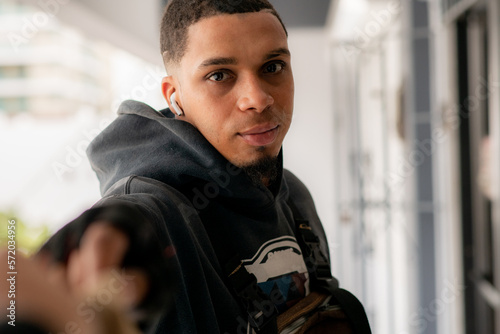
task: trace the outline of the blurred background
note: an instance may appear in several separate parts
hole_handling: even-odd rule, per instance
[[[284,145],[286,167],[297,174],[311,190],[329,239],[333,274],[364,302],[375,334],[500,333],[500,1],[492,0],[272,0],[288,27],[296,86],[294,122]],[[30,253],[52,234],[99,199],[98,183],[84,154],[89,142],[114,119],[121,100],[137,99],[157,108],[167,107],[160,93],[160,80],[165,75],[159,51],[159,23],[166,0],[113,0],[1,0],[0,9],[0,239],[6,237],[8,219],[18,221],[18,243]]]

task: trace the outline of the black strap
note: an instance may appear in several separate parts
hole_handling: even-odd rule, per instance
[[[320,245],[320,239],[312,230],[308,220],[304,219],[300,212],[293,201],[290,198],[287,203],[291,209],[295,223],[295,226],[297,241],[301,249],[312,281],[315,286],[328,290],[338,287],[338,281],[331,274],[331,270],[328,257],[322,252]]]
[[[333,298],[341,307],[344,312],[349,320],[356,334],[371,334],[371,331],[367,316],[363,306],[359,300],[351,293],[348,291],[343,289],[337,288],[331,292]]]
[[[315,234],[310,225],[308,220],[304,219],[294,202],[289,198],[287,203],[292,211],[294,219],[298,243],[303,253],[304,258],[307,263],[310,270],[311,281],[315,287],[330,293],[335,301],[343,310],[351,324],[355,334],[372,334],[366,313],[362,304],[354,295],[346,290],[339,288],[338,280],[331,275],[331,269],[328,259],[321,250],[319,237]]]

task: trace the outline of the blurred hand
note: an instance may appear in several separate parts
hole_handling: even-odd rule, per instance
[[[104,288],[115,280],[114,276],[119,275],[125,276],[127,284],[119,294],[113,297],[120,303],[123,308],[130,308],[136,305],[145,295],[148,289],[146,274],[139,271],[128,270],[121,272],[120,265],[129,246],[129,241],[127,236],[123,232],[104,222],[94,222],[86,230],[80,242],[80,247],[72,251],[69,257],[66,271],[68,284],[73,293],[79,296],[92,295]]]
[[[82,329],[82,333],[98,333],[99,321],[93,321],[107,314],[105,309],[110,308],[123,315],[135,307],[147,293],[148,285],[146,274],[138,270],[122,270],[120,266],[129,246],[128,236],[105,222],[93,222],[85,231],[80,242],[79,248],[73,250],[69,255],[67,265],[55,264],[42,254],[33,259],[29,259],[16,255],[16,268],[18,273],[16,277],[16,319],[32,321],[53,332],[67,332],[67,326]],[[7,277],[2,277],[0,284],[0,306],[4,311],[10,301],[7,297],[8,287]],[[7,262],[7,253],[2,251],[0,260]]]

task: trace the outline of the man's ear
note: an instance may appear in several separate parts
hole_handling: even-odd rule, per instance
[[[175,118],[185,116],[184,110],[182,106],[182,95],[179,82],[177,81],[175,77],[171,75],[163,78],[161,86],[163,96],[166,100],[171,111],[176,115]]]
[[[176,79],[171,75],[163,78],[162,81],[161,87],[162,93],[169,106],[170,110],[174,111],[174,113],[176,109],[172,105],[171,99],[173,94],[176,93],[176,98],[177,104],[180,108],[182,111],[182,104],[179,102],[181,98],[180,94],[180,90],[178,89],[179,85]]]
[[[177,90],[176,87],[177,86],[174,78],[171,74],[170,76],[167,76],[162,79],[161,87],[162,93],[165,99],[169,105],[170,109],[172,109],[172,107],[170,104],[170,98],[173,93]]]

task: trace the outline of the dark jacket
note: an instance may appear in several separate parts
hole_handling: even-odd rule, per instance
[[[157,333],[246,333],[246,316],[228,280],[228,264],[235,259],[256,276],[261,289],[272,297],[281,312],[309,292],[309,275],[300,250],[295,239],[295,227],[291,209],[288,204],[291,199],[320,238],[323,252],[329,254],[324,232],[307,188],[291,173],[280,167],[278,180],[269,187],[254,185],[244,172],[232,165],[189,123],[175,119],[169,109],[159,112],[140,102],[126,101],[120,106],[118,118],[93,141],[88,150],[89,159],[100,181],[103,198],[95,206],[101,208],[118,203],[127,203],[136,208],[153,227],[162,249],[175,248],[176,290],[174,307],[158,322]],[[55,245],[64,233],[60,232],[47,245]]]

